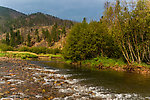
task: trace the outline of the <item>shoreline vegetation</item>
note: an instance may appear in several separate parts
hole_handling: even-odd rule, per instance
[[[79,67],[82,66],[86,68],[88,68],[92,70],[98,70],[96,71],[103,70],[111,70],[125,72],[136,73],[146,75],[150,75],[150,65],[144,64],[145,63],[141,64],[137,64],[127,65],[123,60],[119,59],[111,59],[107,57],[99,57],[89,60],[74,62],[70,60],[65,60],[63,56],[61,55],[63,54],[38,54],[30,52],[26,52],[12,51],[1,51],[0,53],[0,57],[17,58],[24,60],[28,60],[37,59],[41,60],[44,59],[48,60],[59,61],[61,62],[75,65]]]

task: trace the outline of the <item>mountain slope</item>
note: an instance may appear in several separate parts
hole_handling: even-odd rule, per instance
[[[62,48],[63,46],[63,41],[65,41],[65,38],[66,36],[73,24],[78,23],[73,21],[68,20],[64,20],[54,16],[38,12],[39,13],[35,13],[28,15],[26,15],[24,14],[8,8],[2,7],[0,7],[0,33],[4,33],[6,34],[1,34],[0,37],[1,42],[5,43],[14,47],[25,46],[30,46],[37,47],[41,46],[48,47],[53,46],[53,48]],[[7,37],[9,41],[6,41],[6,36],[9,36]],[[9,35],[6,35],[7,34]]]
[[[18,18],[22,16],[23,17],[27,16],[24,14],[9,8],[3,7],[0,6],[0,32],[3,32],[7,30],[6,26],[7,28],[7,24],[5,27],[5,24],[11,20],[17,19]]]
[[[40,12],[28,15],[22,13],[9,8],[3,7],[0,6],[0,33],[9,32],[10,30],[10,28],[17,29],[22,27],[26,27],[41,26],[47,26],[52,25],[57,23],[59,25],[65,26],[69,28],[70,27],[75,23],[75,22],[68,20],[64,20],[57,17],[46,14],[40,13]]]
[[[13,19],[17,18],[21,16],[26,16],[26,15],[22,13],[9,8],[3,7],[0,6],[0,17],[2,18],[9,19]]]
[[[38,12],[39,13],[35,13],[24,17],[20,17],[16,19],[11,21],[9,24],[9,25],[13,25],[15,29],[16,28],[25,27],[41,26],[46,26],[53,25],[57,23],[59,25],[64,25],[68,27],[72,26],[72,25],[74,22],[67,20],[63,20],[54,16],[46,14],[45,14]]]

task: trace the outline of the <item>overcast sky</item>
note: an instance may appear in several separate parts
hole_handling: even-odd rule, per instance
[[[104,9],[104,3],[107,1],[105,0],[0,0],[0,6],[3,6],[11,8],[24,13],[26,14],[37,13],[35,12],[40,12],[56,16],[63,19],[68,19],[77,21],[81,21],[85,16],[88,20],[99,20],[99,19],[101,16]]]

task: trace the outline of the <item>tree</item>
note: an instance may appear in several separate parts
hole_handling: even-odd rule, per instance
[[[45,41],[46,37],[46,33],[44,29],[42,29],[42,35]]]
[[[66,36],[66,30],[65,25],[62,29],[62,35]]]
[[[39,35],[39,32],[37,28],[35,31],[35,35]]]
[[[36,39],[37,42],[40,42],[39,32],[37,28],[35,31]],[[44,32],[42,29],[42,33],[45,35],[43,32]],[[44,35],[44,37],[45,37],[45,36]]]
[[[27,46],[29,46],[30,48],[31,44],[31,37],[29,33],[27,36]]]
[[[149,7],[145,5],[147,5],[147,1],[145,0],[138,0],[138,1],[135,7],[132,8],[132,9],[125,4],[120,4],[120,2],[121,1],[117,0],[114,8],[113,18],[111,19],[113,23],[111,23],[112,30],[111,33],[114,36],[115,44],[118,45],[118,46],[122,53],[125,59],[128,63],[129,64],[135,63],[136,62],[140,64],[143,61],[148,61],[149,57],[146,55],[150,54],[148,53],[149,49],[149,43],[146,41],[149,41],[149,35],[148,37],[149,31],[149,27],[148,29],[149,24],[148,17],[147,15],[149,11]],[[107,19],[107,14],[106,17],[103,17]],[[130,9],[130,10],[128,9],[129,7]],[[107,26],[111,29],[109,26]]]
[[[16,38],[17,36],[16,41],[17,45],[21,44],[21,37],[19,29],[16,33]]]
[[[82,22],[83,23],[79,23],[73,26],[67,38],[67,42],[64,48],[64,55],[65,57],[74,61],[83,60],[93,58],[97,56],[105,56],[113,58],[117,58],[122,57],[129,65],[134,63],[149,62],[150,62],[150,26],[149,28],[150,22],[150,6],[149,8],[150,2],[147,0],[138,0],[136,4],[132,3],[130,7],[127,2],[120,2],[120,0],[115,0],[117,1],[113,4],[109,3],[106,3],[104,15],[100,20],[101,21],[97,22],[93,21],[88,24],[85,17]]]
[[[15,38],[15,34],[11,28],[10,33],[11,39],[10,40],[10,44],[12,47],[16,46]]]
[[[58,40],[57,28],[57,26],[58,28],[57,23],[52,27],[51,34],[52,38],[54,42],[57,42]]]
[[[39,35],[37,35],[37,37],[36,41],[39,42],[41,41]]]
[[[73,60],[73,61],[84,60],[96,57],[98,56],[105,51],[107,46],[106,45],[107,36],[109,34],[104,34],[107,33],[101,22],[96,22],[94,21],[90,22],[90,24],[87,23],[85,17],[82,22],[83,23],[79,23],[72,27],[71,31],[67,39],[67,44],[65,46],[63,51],[64,53],[65,58]]]
[[[9,33],[6,33],[6,44],[9,45],[10,44]]]

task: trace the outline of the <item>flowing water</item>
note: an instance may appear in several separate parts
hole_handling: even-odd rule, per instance
[[[92,88],[94,87],[95,94],[97,91],[97,97],[98,95],[102,98],[113,98],[113,96],[124,99],[136,99],[134,100],[141,99],[145,99],[150,100],[150,76],[146,76],[137,74],[123,72],[109,71],[111,70],[103,71],[96,71],[87,69],[84,67],[76,67],[72,65],[62,63],[53,61],[31,61],[32,63],[37,64],[41,66],[43,66],[49,69],[58,69],[59,71],[59,73],[63,74],[70,75],[70,78],[80,80],[78,83],[84,86]]]

